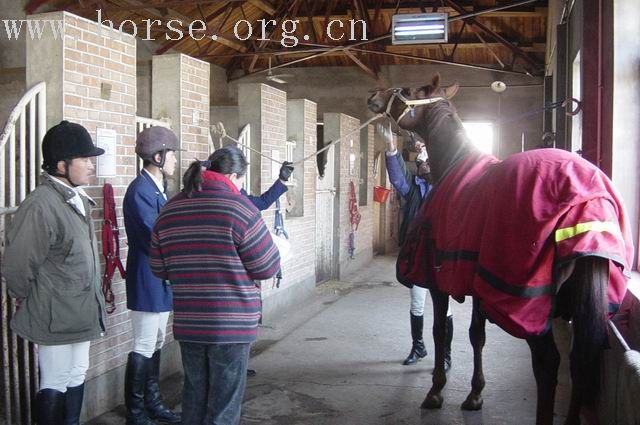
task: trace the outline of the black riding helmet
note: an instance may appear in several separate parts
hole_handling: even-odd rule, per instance
[[[49,174],[67,179],[73,186],[77,186],[69,179],[69,166],[71,161],[75,158],[81,158],[99,156],[106,152],[102,149],[95,146],[89,133],[82,125],[64,120],[57,125],[49,129],[43,138],[42,147],[43,161],[42,168]],[[57,171],[57,165],[59,161],[65,161],[65,175],[60,175]]]

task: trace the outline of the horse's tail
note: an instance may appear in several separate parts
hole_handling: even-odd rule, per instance
[[[608,333],[607,324],[607,289],[609,277],[609,261],[603,258],[590,256],[577,259],[573,276],[575,287],[573,309],[573,329],[574,333],[573,346],[571,352],[572,385],[578,386],[582,404],[593,405],[599,392],[602,374],[602,359],[603,351],[607,344]]]

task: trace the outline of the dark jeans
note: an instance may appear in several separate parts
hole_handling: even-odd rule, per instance
[[[242,403],[246,384],[246,373],[250,349],[250,344],[207,344],[180,342],[182,360],[185,378],[184,382],[182,412],[182,423],[188,425],[235,425],[239,423]]]

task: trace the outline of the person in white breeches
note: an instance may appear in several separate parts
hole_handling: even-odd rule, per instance
[[[385,158],[390,182],[394,188],[404,201],[403,216],[399,233],[399,244],[403,244],[410,224],[431,190],[430,171],[426,150],[423,143],[414,139],[411,147],[413,151],[418,153],[415,163],[416,167],[416,175],[409,172],[401,153],[397,149],[391,129],[378,125],[377,130],[386,142],[386,151]],[[427,290],[416,285],[411,285],[411,294],[410,321],[411,328],[412,348],[407,358],[403,361],[403,365],[412,365],[427,355],[423,337],[424,317],[424,307]],[[451,367],[451,342],[453,334],[453,322],[450,310],[448,312],[445,354],[445,371]]]

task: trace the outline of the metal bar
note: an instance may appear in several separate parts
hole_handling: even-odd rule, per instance
[[[31,423],[31,393],[30,378],[29,345],[30,345],[28,341],[20,338],[22,349],[22,365],[23,373],[22,377],[23,381],[22,390],[22,394],[24,405],[20,404],[22,408],[25,413],[25,423]]]
[[[19,192],[18,194],[20,203],[26,196],[26,129],[26,107],[24,107],[22,113],[20,117],[20,121],[19,146],[19,161],[18,178]]]
[[[568,95],[567,89],[568,75],[568,23],[557,25],[556,36],[557,55],[556,64],[556,69],[554,72],[555,86],[555,101],[566,99]],[[554,117],[556,138],[556,148],[566,150],[570,150],[571,144],[567,137],[567,117],[563,111],[559,109],[555,109],[553,113]]]
[[[37,149],[36,144],[36,133],[37,129],[36,124],[36,97],[29,104],[29,190],[30,192],[34,190],[36,186],[36,175],[37,177],[36,164]]]
[[[11,343],[10,341],[11,349],[11,361],[10,359],[12,374],[12,390],[13,400],[15,404],[15,413],[16,423],[20,424],[23,423],[22,418],[22,413],[20,407],[20,382],[19,375],[18,352],[18,346],[17,335],[11,331]],[[16,311],[15,300],[9,300],[11,315],[12,318]]]
[[[8,139],[9,135],[13,130],[22,110],[34,96],[46,89],[46,84],[43,81],[30,88],[23,96],[11,112],[2,131],[0,134],[0,149],[4,146]]]
[[[9,365],[10,361],[9,348],[9,325],[10,321],[9,306],[9,298],[7,292],[6,284],[4,280],[0,279],[1,286],[0,295],[0,303],[2,338],[2,357],[3,379],[3,386],[5,410],[5,419],[7,424],[13,424],[12,412],[11,393],[9,388],[10,382],[10,370]],[[4,150],[0,150],[0,166],[4,169]],[[0,215],[0,229],[4,237],[4,217]],[[0,193],[0,205],[4,203],[4,189]]]
[[[503,44],[528,63],[535,68],[536,72],[542,65],[537,63],[518,47],[501,36],[483,24],[479,22],[473,17],[468,17],[470,23],[477,26]],[[448,19],[449,22],[461,19],[468,19],[464,16],[466,11],[460,6],[452,0],[444,0],[461,14],[461,15]],[[513,7],[513,4],[508,6]],[[486,11],[482,13],[487,13]]]
[[[47,104],[46,85],[43,86],[37,97],[38,97],[38,128],[37,159],[37,163],[38,169],[42,163],[42,152],[41,145],[47,130]]]
[[[9,184],[8,191],[9,197],[8,202],[8,206],[16,206],[16,161],[16,146],[15,127],[9,137],[9,147],[8,165],[9,179],[8,177]]]
[[[452,21],[456,20],[465,19],[476,16],[497,11],[515,7],[535,2],[540,0],[525,0],[511,4],[501,6],[497,6],[485,9],[475,12],[466,13],[458,12],[461,14],[448,18],[448,21]]]
[[[415,60],[419,61],[437,63],[463,67],[488,71],[495,72],[517,75],[528,75],[530,74],[510,70],[493,68],[476,65],[454,62],[450,61],[426,58],[422,57],[403,54],[394,53],[390,52],[380,52],[372,50],[357,48],[352,49],[358,51],[371,53],[385,55],[402,58]]]

